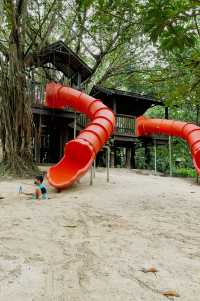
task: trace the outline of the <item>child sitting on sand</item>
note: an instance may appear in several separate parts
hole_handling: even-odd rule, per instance
[[[35,192],[34,194],[34,198],[37,199],[48,199],[47,189],[45,185],[43,184],[43,180],[44,180],[43,176],[36,176],[34,182],[34,183],[36,186]]]

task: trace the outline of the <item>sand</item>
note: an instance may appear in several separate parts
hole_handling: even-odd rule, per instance
[[[0,182],[0,195],[6,198],[0,200],[0,301],[47,301],[52,300],[69,301],[105,301],[156,301],[169,300],[160,293],[167,290],[175,290],[181,297],[172,299],[184,301],[197,301],[200,297],[200,187],[190,180],[139,174],[135,172],[121,169],[111,170],[110,184],[106,183],[105,169],[97,171],[93,187],[89,186],[89,175],[84,176],[80,183],[62,193],[56,194],[53,189],[49,188],[50,200],[34,201],[18,194],[19,184],[28,192],[32,190],[31,180],[9,180]],[[142,269],[155,266],[157,273],[144,273]]]

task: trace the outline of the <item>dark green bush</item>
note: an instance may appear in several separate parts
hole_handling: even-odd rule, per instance
[[[174,175],[176,176],[187,177],[194,177],[192,178],[196,177],[196,173],[194,169],[190,168],[178,168],[174,171]]]

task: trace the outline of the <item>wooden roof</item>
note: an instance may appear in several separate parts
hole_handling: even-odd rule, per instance
[[[73,79],[73,82],[77,84],[77,74],[79,73],[81,76],[81,82],[82,82],[89,78],[92,74],[92,69],[76,54],[62,41],[58,41],[42,49],[39,53],[35,54],[33,65],[38,66],[42,66],[50,62],[57,70],[61,71],[64,75]],[[105,88],[101,86],[94,86],[91,92],[91,95],[102,100],[107,106],[113,109],[113,102],[116,101],[117,114],[131,115],[135,116],[139,116],[145,113],[146,110],[153,106],[158,105],[163,105],[163,103],[154,99],[153,97],[149,96],[121,90]]]
[[[145,95],[114,89],[110,89],[99,86],[95,86],[91,91],[91,95],[102,100],[108,106],[113,109],[113,102],[115,99],[116,103],[116,112],[117,114],[121,114],[137,116],[143,115],[148,108],[158,105],[163,106],[164,104],[160,101],[156,100],[152,97]]]
[[[72,77],[75,73],[79,73],[81,76],[81,80],[82,82],[86,80],[92,73],[92,71],[90,67],[62,41],[58,41],[52,44],[51,44],[47,47],[42,49],[41,52],[36,54],[37,60],[35,63],[36,66],[40,66],[44,65],[48,63],[52,63],[55,67],[57,70],[61,71],[64,75],[68,77]]]

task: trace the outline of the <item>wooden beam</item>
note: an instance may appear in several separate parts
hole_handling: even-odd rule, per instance
[[[117,114],[117,104],[115,98],[113,100],[113,110],[114,114]]]
[[[169,136],[169,141],[168,139],[169,145],[168,144],[169,150],[169,163],[170,175],[172,178],[173,173],[172,158],[172,138],[173,137]]]
[[[165,107],[165,119],[169,119],[169,108],[167,107]]]
[[[42,107],[32,106],[32,113],[35,114],[40,115],[44,115],[53,117],[57,117],[68,118],[74,119],[74,112],[65,111],[63,110],[53,109]]]

